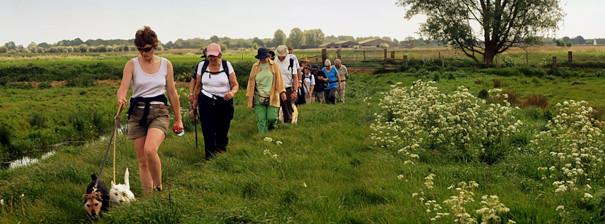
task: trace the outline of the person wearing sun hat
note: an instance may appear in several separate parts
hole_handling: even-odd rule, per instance
[[[254,110],[257,122],[257,128],[259,133],[265,133],[274,128],[277,122],[278,114],[278,110],[280,106],[280,99],[285,100],[286,98],[286,91],[279,66],[275,61],[271,60],[271,55],[269,50],[263,47],[259,48],[255,57],[259,60],[252,66],[247,85],[246,93],[247,101],[247,107]]]
[[[196,74],[195,88],[193,92],[194,98],[194,105],[197,108],[204,138],[205,154],[205,158],[209,159],[213,157],[218,153],[226,152],[228,143],[228,133],[234,113],[233,99],[239,88],[235,72],[230,62],[222,59],[222,53],[220,45],[216,43],[210,43],[206,49],[206,54],[207,60],[200,62]]]
[[[296,102],[298,90],[299,80],[299,76],[298,72],[300,68],[298,61],[289,54],[288,47],[284,45],[281,45],[276,48],[277,57],[275,61],[279,66],[282,76],[286,90],[286,99],[282,101],[282,107],[283,117],[284,123],[290,123],[292,120],[292,114],[294,110],[292,106],[292,102]]]

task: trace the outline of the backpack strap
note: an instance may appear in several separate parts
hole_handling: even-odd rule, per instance
[[[223,70],[225,73],[227,77],[228,82],[227,82],[229,86],[229,90],[231,90],[231,84],[229,79],[230,73],[229,69],[228,62],[227,60],[222,60],[222,64]]]
[[[294,61],[294,60],[291,56],[289,59],[289,65],[288,70],[290,70],[291,74],[292,82],[294,82],[295,78],[295,74],[293,69]],[[293,84],[294,86],[294,83]]]
[[[200,71],[200,75],[203,75],[207,70],[209,63],[209,61],[207,60],[202,61],[204,62]]]
[[[228,61],[224,60],[222,60],[222,64],[224,72],[226,73],[229,78],[230,73],[228,65]]]

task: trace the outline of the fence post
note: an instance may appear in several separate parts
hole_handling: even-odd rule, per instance
[[[557,59],[555,55],[554,57],[553,55],[552,60],[551,68],[554,69],[557,67]]]
[[[321,64],[325,66],[323,63],[324,63],[327,58],[327,49],[325,48],[323,48],[321,52],[322,59]]]
[[[367,51],[363,50],[363,61],[366,61],[366,52]]]
[[[568,51],[568,63],[571,64],[573,63],[573,56],[572,51]]]
[[[384,48],[384,59],[386,62],[387,58],[387,48]]]
[[[341,48],[337,48],[336,55],[337,53],[337,58],[340,59],[341,59]]]
[[[403,56],[403,61],[406,66],[407,66],[408,62],[408,56],[406,55]]]
[[[391,60],[392,58],[394,61],[395,57],[396,52],[395,51],[391,51]]]
[[[441,54],[440,50],[438,53],[439,61],[441,62],[441,66],[444,67],[446,67],[444,65],[444,61],[441,55]]]

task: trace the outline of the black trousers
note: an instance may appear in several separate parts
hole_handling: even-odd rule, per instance
[[[325,100],[327,104],[336,104],[336,95],[337,89],[326,89],[324,95],[325,93]]]
[[[281,106],[283,115],[284,123],[291,123],[292,119],[292,114],[294,110],[292,106],[292,104],[293,100],[291,96],[293,91],[293,89],[289,87],[287,88],[286,89],[286,98],[285,102],[283,101],[281,101]]]
[[[226,152],[228,143],[228,132],[230,127],[230,123],[233,117],[234,113],[233,99],[226,101],[221,97],[217,96],[211,98],[201,93],[198,98],[198,112],[204,138],[205,154],[205,158],[209,159],[220,152]]]

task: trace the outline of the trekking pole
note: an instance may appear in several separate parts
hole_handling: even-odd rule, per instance
[[[197,112],[196,108],[192,108],[193,114],[192,118],[194,123],[195,141],[195,150],[198,151],[199,151],[198,142],[197,122]],[[201,151],[197,159],[201,160]]]

